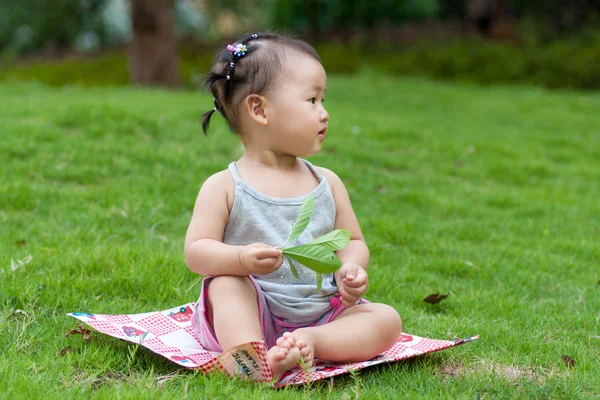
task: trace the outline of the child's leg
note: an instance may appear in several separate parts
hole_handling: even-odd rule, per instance
[[[224,350],[242,344],[253,341],[262,341],[263,337],[261,329],[256,290],[248,278],[232,276],[217,276],[212,279],[208,288],[207,302],[206,307],[207,317],[213,328],[218,341]]]
[[[212,279],[208,287],[206,310],[209,323],[211,324],[221,348],[225,350],[238,345],[253,341],[264,341],[262,329],[270,329],[261,325],[257,292],[252,282],[247,277],[227,276],[217,276]],[[268,363],[274,374],[279,374],[296,365],[300,357],[300,351],[296,346],[293,337],[286,337],[278,340],[276,345],[269,349],[267,356]]]
[[[306,361],[309,366],[313,358],[317,358],[330,361],[339,362],[365,361],[374,357],[393,346],[401,334],[401,320],[396,310],[389,306],[382,304],[369,303],[361,304],[345,310],[333,321],[325,325],[297,329],[292,334]]]

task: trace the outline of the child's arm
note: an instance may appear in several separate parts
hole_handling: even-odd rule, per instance
[[[320,168],[321,173],[326,176],[331,187],[335,202],[336,208],[336,216],[335,229],[345,229],[351,231],[351,239],[348,245],[335,253],[342,262],[342,266],[335,274],[335,280],[338,284],[341,303],[347,307],[352,307],[362,296],[367,289],[368,285],[368,276],[366,272],[370,257],[369,251],[363,236],[357,219],[352,207],[348,193],[344,185],[338,176],[334,173],[328,170]]]
[[[232,246],[222,242],[224,231],[228,221],[230,209],[229,199],[233,199],[234,187],[233,181],[228,171],[222,171],[208,178],[202,187],[197,198],[192,218],[186,234],[184,253],[187,265],[191,271],[206,276],[224,275],[247,276],[253,273],[260,274],[267,274],[279,268],[283,260],[281,251],[270,246],[258,243],[245,246]]]
[[[345,229],[351,231],[351,236],[349,244],[341,250],[336,252],[339,259],[344,263],[353,263],[358,265],[365,269],[367,268],[370,258],[369,250],[365,242],[359,223],[352,207],[348,193],[341,179],[333,172],[324,168],[318,168],[320,173],[326,177],[331,188],[335,202],[336,210],[336,214],[335,229]]]

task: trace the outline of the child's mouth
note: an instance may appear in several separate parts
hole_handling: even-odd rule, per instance
[[[318,136],[322,137],[323,139],[325,136],[327,131],[327,127],[324,128],[318,132]]]

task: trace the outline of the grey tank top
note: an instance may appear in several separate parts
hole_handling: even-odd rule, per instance
[[[320,175],[309,161],[302,160],[319,180],[319,184],[312,192],[298,198],[273,198],[258,192],[241,180],[235,162],[231,163],[228,168],[235,183],[235,191],[233,204],[223,238],[224,243],[232,245],[246,245],[254,243],[262,243],[274,246],[282,246],[287,239],[304,201],[310,194],[314,194],[315,204],[313,216],[307,228],[292,245],[300,245],[334,230],[336,214],[334,198],[326,178]],[[267,275],[252,275],[262,289],[271,313],[277,318],[290,324],[309,324],[318,320],[331,309],[329,300],[338,290],[332,274],[323,275],[322,290],[316,292],[316,273],[299,263],[294,262],[300,278],[295,278],[290,269],[287,259],[279,269]]]

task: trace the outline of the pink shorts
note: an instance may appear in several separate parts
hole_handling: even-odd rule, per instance
[[[290,332],[302,327],[324,325],[334,320],[346,307],[341,304],[325,313],[320,319],[309,325],[297,325],[284,322],[271,314],[262,289],[252,277],[248,276],[256,291],[257,295],[258,308],[262,333],[268,349],[272,347],[276,344],[276,340],[286,332]],[[205,302],[210,282],[214,277],[205,277],[202,283],[201,295],[193,310],[192,323],[195,332],[202,346],[207,350],[213,352],[221,352],[223,351],[217,339],[213,328],[210,323],[206,314]],[[359,302],[363,302],[362,298]]]

